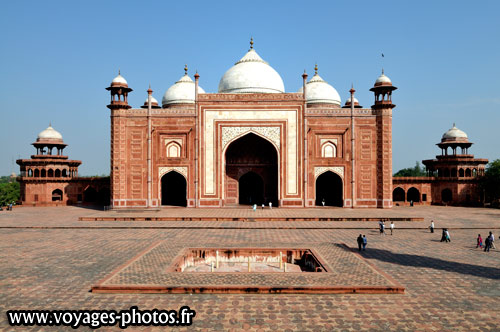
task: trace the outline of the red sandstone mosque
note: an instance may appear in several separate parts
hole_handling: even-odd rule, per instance
[[[435,160],[424,161],[431,177],[397,179],[392,183],[392,92],[397,89],[383,71],[370,90],[374,93],[374,104],[369,108],[362,108],[354,96],[354,88],[343,107],[338,92],[318,74],[317,65],[312,79],[304,72],[302,88],[297,92],[286,92],[281,76],[256,53],[251,42],[250,50],[221,77],[217,93],[206,93],[199,84],[200,76],[196,73],[193,79],[186,73],[166,91],[160,105],[149,88],[145,105],[134,109],[128,103],[128,94],[132,91],[124,77],[119,74],[106,89],[110,92],[111,100],[108,106],[111,112],[111,164],[110,179],[78,178],[77,168],[82,163],[61,155],[65,145],[61,135],[51,127],[40,133],[34,144],[38,152],[30,159],[17,160],[21,170],[22,203],[35,205],[105,201],[114,209],[144,208],[158,208],[162,206],[223,207],[258,204],[286,207],[307,207],[322,206],[391,208],[394,202],[458,202],[465,187],[471,200],[475,200],[474,188],[475,176],[482,174],[486,160],[474,158],[466,153],[471,144],[456,127],[439,145],[446,153]],[[447,188],[453,193],[444,200],[441,191]],[[466,154],[456,155],[457,146]],[[454,152],[448,156],[448,147]],[[418,190],[418,198],[412,189]],[[57,154],[51,154],[55,147]]]

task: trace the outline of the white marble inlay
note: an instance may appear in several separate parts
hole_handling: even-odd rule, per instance
[[[335,167],[315,167],[315,178],[316,178],[323,173],[329,171],[331,171],[337,174],[343,179],[344,177],[344,167],[342,166],[339,166]]]

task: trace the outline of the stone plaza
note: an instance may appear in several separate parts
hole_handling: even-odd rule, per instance
[[[170,328],[181,331],[483,331],[500,331],[500,251],[493,249],[488,253],[476,248],[476,237],[480,233],[484,239],[490,230],[498,237],[500,230],[500,210],[489,209],[435,206],[417,206],[388,209],[351,209],[329,208],[297,209],[278,208],[253,211],[249,209],[163,209],[159,211],[136,212],[103,211],[79,207],[20,207],[11,212],[0,212],[0,331],[42,331],[73,330],[69,327],[13,327],[8,325],[5,311],[14,309],[75,310],[121,310],[136,306],[140,309],[178,309],[185,305],[196,311],[192,326]],[[307,272],[291,278],[279,273],[269,277],[257,272],[239,277],[221,276],[222,284],[251,282],[263,286],[286,286],[290,284],[326,283],[330,286],[351,286],[363,290],[363,286],[400,285],[405,292],[385,294],[351,293],[328,294],[202,293],[196,292],[180,294],[104,293],[91,292],[92,287],[112,276],[117,283],[151,285],[172,282],[171,275],[162,271],[180,249],[195,247],[217,248],[222,247],[294,247],[315,248],[332,270],[317,274],[326,276],[316,280]],[[377,220],[361,221],[365,218],[408,218],[414,221],[396,221],[394,234],[379,235]],[[173,284],[205,285],[214,281],[207,272],[195,276],[177,277]],[[141,265],[141,255],[155,244],[159,243],[154,259],[150,265]],[[356,239],[360,233],[368,237],[367,250],[358,254]],[[451,234],[451,243],[440,242],[441,228],[448,228]],[[166,327],[138,326],[128,330],[147,331],[165,330]],[[160,217],[163,221],[136,221],[145,215]],[[435,220],[437,230],[432,235],[428,228],[431,220]],[[115,217],[131,221],[103,221],[103,217]],[[111,326],[101,330],[118,330],[118,326]],[[333,216],[345,221],[330,221]]]

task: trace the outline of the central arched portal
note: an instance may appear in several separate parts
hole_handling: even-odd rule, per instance
[[[257,135],[249,133],[231,143],[227,149],[225,154],[226,166],[225,198],[228,205],[235,204],[243,204],[247,205],[256,204],[260,205],[263,204],[268,205],[270,201],[274,206],[278,206],[278,157],[276,149],[273,144]]]
[[[322,206],[324,201],[324,206],[334,206],[343,207],[343,185],[342,180],[340,176],[330,171],[328,171],[317,177],[316,182],[316,206]]]
[[[162,198],[161,203],[162,205],[179,206],[187,206],[187,183],[185,177],[178,173],[174,171],[170,171],[161,178],[161,182]]]

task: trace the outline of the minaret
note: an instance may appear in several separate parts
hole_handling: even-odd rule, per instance
[[[106,90],[110,91],[111,97],[111,102],[107,107],[111,109],[128,109],[132,107],[128,103],[128,93],[134,90],[128,87],[127,81],[122,77],[119,70],[119,74],[112,81],[109,87],[106,88]]]
[[[124,127],[123,119],[120,116],[122,111],[132,108],[128,103],[128,93],[132,91],[127,82],[121,75],[119,70],[118,75],[112,80],[111,85],[105,89],[111,92],[111,102],[107,106],[111,111],[111,127],[110,170],[110,193],[111,191],[110,203],[112,208],[118,207],[116,202],[122,197],[126,197],[126,192],[121,192],[121,188],[125,188],[125,182],[126,156],[122,154],[120,147],[126,146],[126,138],[124,133],[118,129]]]
[[[396,106],[392,102],[392,92],[398,88],[393,86],[391,81],[384,73],[382,68],[382,73],[377,79],[374,85],[370,90],[374,92],[375,98],[375,102],[372,108],[376,112],[377,125],[377,207],[382,208],[388,208],[392,207],[392,109]]]

